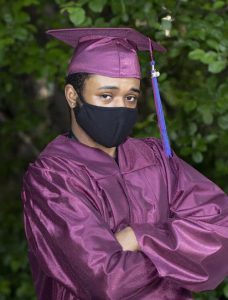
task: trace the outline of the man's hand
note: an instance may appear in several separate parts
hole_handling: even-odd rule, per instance
[[[136,238],[135,234],[131,227],[127,226],[127,227],[120,231],[114,234],[116,238],[122,247],[123,251],[140,251],[139,245]]]

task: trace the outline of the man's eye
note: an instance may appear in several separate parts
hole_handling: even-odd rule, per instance
[[[111,95],[106,94],[102,94],[101,97],[106,100],[110,100],[111,96]],[[109,99],[109,97],[110,97],[110,98]]]
[[[128,96],[127,99],[128,101],[133,102],[137,100],[137,97],[135,96]]]

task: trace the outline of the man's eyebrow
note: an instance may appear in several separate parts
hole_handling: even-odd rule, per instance
[[[140,90],[136,88],[133,88],[133,87],[129,90],[132,91],[136,92],[140,94]]]
[[[102,86],[104,87],[100,87],[99,90],[102,89],[120,89],[116,86]],[[135,92],[140,93],[140,90],[137,88],[132,87],[132,89],[131,87],[129,91],[131,91]]]
[[[102,89],[120,89],[116,86],[102,86],[104,87],[100,87],[99,90]]]

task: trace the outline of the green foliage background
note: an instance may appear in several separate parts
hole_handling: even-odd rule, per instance
[[[0,0],[0,130],[1,146],[0,151],[1,159],[0,170],[1,176],[0,225],[0,300],[27,300],[35,299],[27,257],[27,248],[22,221],[22,207],[20,197],[21,179],[28,165],[51,139],[70,128],[64,94],[64,80],[67,64],[73,50],[60,42],[45,36],[45,30],[53,28],[78,27],[133,27],[164,45],[168,50],[165,54],[154,53],[157,68],[160,72],[159,83],[171,145],[176,153],[228,192],[228,87],[227,83],[228,9],[228,2],[226,1],[149,0],[91,0],[68,1],[64,0],[14,0]],[[139,104],[140,118],[134,130],[134,136],[159,136],[149,76],[149,53],[140,53],[143,74],[142,85],[143,95]],[[196,299],[228,299],[228,283],[226,279],[213,291],[195,294]],[[166,17],[171,15],[171,21]],[[166,35],[166,30],[171,33]]]

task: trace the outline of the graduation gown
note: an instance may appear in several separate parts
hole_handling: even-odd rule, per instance
[[[192,290],[197,292],[215,289],[228,275],[228,197],[222,189],[176,155],[174,151],[171,159],[166,158],[162,148],[161,140],[155,137],[141,138],[128,137],[125,142],[118,146],[118,162],[102,150],[88,146],[70,138],[67,132],[57,136],[44,148],[34,162],[30,163],[23,177],[23,183],[21,192],[25,233],[28,243],[28,256],[38,300],[87,300],[91,299],[140,300],[192,300]],[[130,225],[135,232],[141,251],[123,251],[114,234]]]

